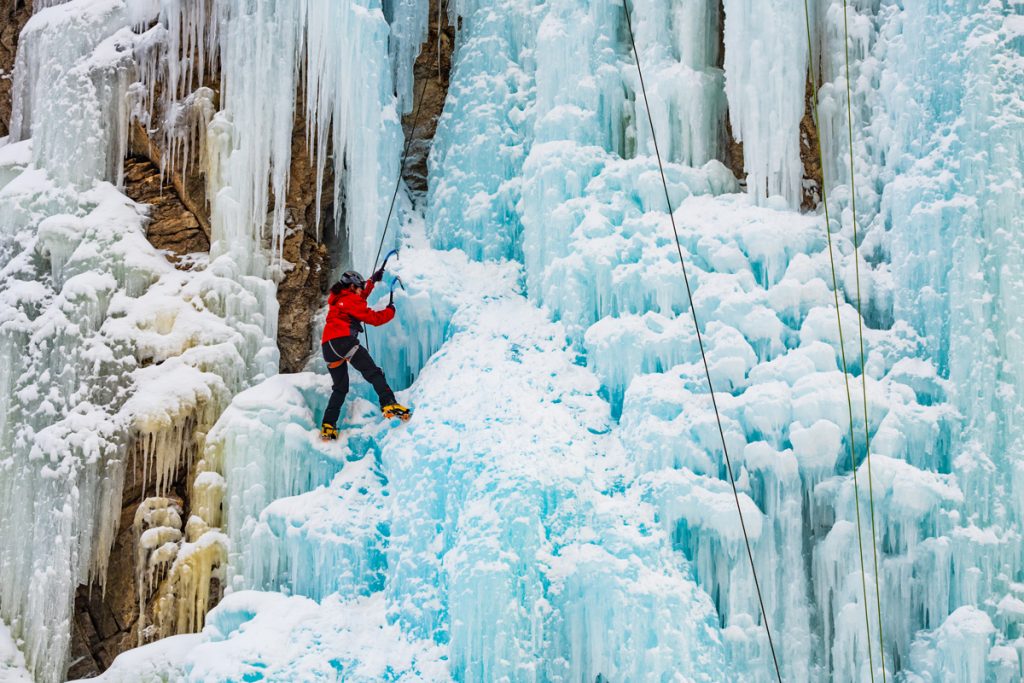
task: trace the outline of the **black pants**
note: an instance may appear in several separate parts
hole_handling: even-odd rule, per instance
[[[387,382],[383,372],[375,363],[365,348],[360,346],[346,363],[329,369],[333,382],[332,393],[322,419],[323,424],[336,425],[339,414],[349,389],[348,365],[354,367],[375,390],[382,407],[396,402],[394,394]],[[357,337],[342,337],[327,341],[322,346],[323,357],[328,364],[333,363],[348,355],[358,341]]]

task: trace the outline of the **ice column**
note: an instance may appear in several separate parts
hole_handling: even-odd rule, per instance
[[[744,166],[747,173],[748,192],[760,202],[774,195],[782,195],[791,207],[799,206],[802,192],[803,167],[800,156],[800,122],[804,112],[804,86],[807,75],[806,27],[802,3],[785,0],[724,0],[725,86],[734,139],[744,144]]]
[[[390,58],[393,70],[393,80],[399,101],[399,112],[408,113],[413,110],[418,92],[414,92],[414,77],[413,68],[421,46],[428,36],[430,3],[419,0],[384,0],[384,11],[390,24],[391,36],[388,42]]]
[[[630,2],[635,40],[644,74],[649,104],[661,153],[669,160],[697,167],[720,155],[725,134],[724,126],[726,105],[719,41],[722,19],[718,0],[698,0],[694,2],[672,2],[668,0],[638,0]],[[630,68],[625,74],[633,95],[633,123],[637,154],[654,155],[654,147],[637,73]]]
[[[427,218],[432,245],[440,249],[461,248],[474,259],[519,258],[521,226],[516,208],[519,197],[517,178],[529,148],[533,86],[531,68],[540,9],[520,0],[505,0],[497,5],[478,8],[469,3],[454,3],[450,11],[462,19],[445,110],[439,121],[429,160],[430,181]]]
[[[33,139],[33,160],[38,167],[44,168],[60,183],[71,183],[83,189],[98,179],[119,182],[127,141],[127,89],[134,76],[133,52],[135,35],[123,27],[128,23],[124,0],[74,1],[58,10],[38,11],[23,29],[16,61],[12,98],[11,142]]]
[[[383,230],[389,192],[397,175],[401,133],[393,92],[387,46],[389,28],[379,5],[370,0],[365,4],[312,0],[307,3],[278,3],[262,0],[254,3],[234,2],[227,7],[221,36],[222,94],[223,109],[211,124],[208,142],[211,159],[209,194],[213,203],[213,257],[231,251],[245,273],[262,275],[269,265],[272,276],[281,268],[280,253],[287,228],[285,204],[297,93],[303,93],[308,139],[315,148],[320,182],[328,157],[333,156],[337,202],[336,220],[348,226],[348,256],[356,267],[369,268]],[[264,240],[269,240],[269,262],[262,256]],[[273,197],[273,209],[268,219],[265,208]]]

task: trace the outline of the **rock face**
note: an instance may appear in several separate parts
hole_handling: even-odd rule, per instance
[[[151,160],[133,155],[125,161],[125,193],[135,201],[149,206],[151,222],[147,225],[147,239],[158,248],[170,252],[179,267],[188,265],[187,255],[199,252],[208,252],[210,247],[209,236],[197,215],[187,208],[169,179],[162,178],[158,167]]]
[[[440,0],[430,0],[430,16],[429,33],[414,67],[414,90],[416,102],[422,96],[419,119],[415,119],[415,109],[403,117],[403,126],[406,136],[413,136],[404,175],[405,182],[416,197],[425,195],[427,188],[427,161],[440,116],[447,96],[455,39],[455,28],[448,22],[447,3],[442,8]],[[416,125],[413,133],[414,121]]]
[[[313,348],[313,317],[322,305],[328,282],[330,268],[327,248],[321,241],[321,235],[330,230],[333,219],[334,201],[333,190],[334,180],[328,163],[323,180],[323,191],[319,216],[316,204],[317,184],[315,160],[307,148],[305,136],[306,124],[300,107],[293,125],[290,179],[286,199],[286,224],[290,231],[283,244],[283,256],[288,265],[284,278],[278,285],[279,318],[278,323],[278,346],[281,354],[280,369],[285,373],[302,371]]]
[[[198,158],[189,160],[188,171],[183,173],[179,168],[164,164],[162,152],[136,120],[130,128],[129,141],[129,159],[144,160],[149,162],[151,168],[158,172],[162,165],[167,166],[159,183],[160,191],[159,196],[165,195],[166,185],[174,189],[173,198],[175,203],[187,209],[206,235],[207,251],[211,234],[209,207],[206,196],[206,181],[204,172]],[[131,191],[142,191],[142,188],[134,188],[130,191],[126,188],[126,194],[140,203],[151,203],[150,199],[156,196],[150,192],[136,197]],[[129,170],[126,163],[126,177]],[[148,169],[147,175],[153,171]]]
[[[735,177],[745,186],[746,178],[743,143],[736,140],[733,134],[731,122],[727,114],[725,124],[725,141],[722,161],[732,172]]]
[[[14,65],[19,34],[32,13],[32,0],[0,0],[0,137],[8,135],[11,115],[11,94],[12,82],[11,77]]]
[[[805,112],[800,125],[801,144],[800,153],[804,169],[804,185],[801,209],[805,211],[814,211],[821,200],[821,190],[823,183],[823,174],[819,150],[819,135],[814,116],[814,92],[815,84],[809,76],[806,83],[805,96]]]
[[[69,679],[85,678],[97,675],[107,669],[118,655],[137,646],[139,642],[139,598],[138,537],[133,523],[140,505],[155,491],[152,472],[143,488],[143,459],[137,456],[130,458],[122,500],[122,510],[119,529],[110,557],[105,586],[80,586],[76,597],[72,644],[72,659],[68,675]],[[188,491],[189,467],[181,466],[166,496],[182,510],[186,520],[190,511]],[[147,624],[153,624],[157,591],[155,586],[146,599]]]

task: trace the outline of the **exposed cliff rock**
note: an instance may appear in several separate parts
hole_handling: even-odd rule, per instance
[[[181,257],[198,252],[208,252],[210,245],[209,236],[203,225],[204,214],[197,215],[185,205],[175,187],[168,179],[162,178],[158,167],[149,159],[133,156],[125,161],[125,193],[135,201],[149,206],[151,220],[147,227],[147,238],[157,248],[171,252],[177,264],[187,267],[188,260]]]
[[[821,199],[821,191],[823,180],[821,161],[819,151],[819,134],[814,118],[814,92],[815,84],[809,76],[806,82],[805,93],[805,112],[800,124],[801,145],[800,152],[804,170],[804,178],[803,199],[800,208],[805,211],[815,210]]]
[[[744,154],[743,143],[735,139],[732,129],[731,122],[727,114],[725,124],[725,139],[722,162],[731,170],[734,175],[744,186],[746,182],[746,174],[744,162]]]
[[[32,14],[32,0],[0,0],[0,137],[8,135],[11,115],[11,101],[12,75],[16,54],[18,37],[22,29]]]
[[[412,130],[415,117],[415,109],[403,118],[403,126],[406,136],[413,136],[404,176],[406,184],[414,194],[421,195],[427,191],[427,161],[437,126],[438,119],[442,113],[448,90],[455,39],[455,28],[449,24],[446,3],[444,7],[439,0],[430,0],[430,16],[429,33],[414,67],[414,90],[416,102],[422,96],[422,106],[414,135]]]
[[[205,235],[208,250],[211,233],[209,207],[206,196],[206,183],[202,168],[197,159],[190,160],[187,173],[170,164],[164,164],[163,154],[160,148],[147,133],[138,121],[134,121],[129,132],[129,157],[150,162],[150,166],[159,173],[160,166],[164,167],[161,185],[172,187],[174,200],[188,210]],[[127,187],[126,194],[140,203],[150,203],[147,198],[152,197],[151,192],[136,198]],[[128,168],[126,163],[126,184]]]
[[[297,372],[302,370],[313,348],[313,317],[321,305],[329,274],[328,251],[319,236],[331,230],[334,202],[333,190],[334,179],[328,163],[324,177],[320,211],[318,217],[316,204],[317,184],[315,160],[308,149],[305,136],[306,124],[302,113],[305,109],[300,106],[293,125],[290,177],[286,200],[286,223],[290,231],[283,244],[283,255],[287,264],[284,278],[278,285],[279,318],[278,323],[278,345],[281,355],[280,367],[282,372]]]

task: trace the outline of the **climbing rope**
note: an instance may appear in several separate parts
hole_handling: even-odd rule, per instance
[[[376,272],[377,267],[384,244],[404,173],[408,156],[417,128],[428,79],[424,79],[417,102],[415,110],[412,129],[405,143],[394,190],[389,209],[371,273]],[[369,353],[368,330],[364,329],[364,345]],[[385,259],[384,263],[386,264],[392,253],[398,253],[394,249]]]
[[[864,600],[864,612],[871,681],[874,681],[874,670],[870,623],[860,508],[860,498],[856,459],[852,399],[838,295],[838,282],[832,244],[830,215],[827,196],[823,147],[820,134],[818,95],[814,67],[809,5],[808,0],[804,0],[805,20],[808,54],[808,65],[812,91],[812,111],[815,128],[819,131],[818,146],[819,163],[822,170],[822,184],[821,188],[832,280],[841,359],[849,417],[849,449],[855,496],[855,508],[862,589]],[[874,555],[876,602],[878,610],[879,642],[883,679],[886,680],[879,592],[879,582],[875,533],[873,497],[870,463],[870,446],[867,440],[866,459],[868,463],[872,542]],[[851,160],[851,196],[854,196],[853,172],[852,111],[850,107],[848,41],[846,51],[848,124]],[[863,332],[861,327],[860,333],[861,368],[864,392],[865,437],[868,431],[866,393],[866,371],[864,359]],[[856,273],[857,285],[857,310],[860,315],[860,298],[859,265],[857,252],[856,211],[854,197],[853,206],[855,262],[858,262]],[[844,22],[846,4],[844,0]]]
[[[863,327],[862,302],[859,267],[859,246],[855,180],[852,117],[852,102],[849,53],[848,2],[843,0],[844,24],[844,46],[847,99],[847,114],[850,169],[851,204],[856,292],[856,307],[858,314],[859,346],[861,369],[863,410],[864,414],[865,460],[867,464],[872,547],[874,564],[876,603],[879,635],[879,650],[882,668],[883,683],[887,680],[884,656],[884,646],[880,592],[880,579],[877,548],[870,444],[869,423],[866,383],[867,379]]]
[[[646,89],[632,27],[630,9],[628,3],[623,3],[630,40],[636,60],[641,87],[662,183],[683,277],[711,399],[714,410],[728,472],[745,544],[747,554],[759,603],[762,619],[770,648],[775,671],[779,683],[782,681],[780,669],[758,578],[743,514],[733,469],[728,451],[721,418],[714,391],[707,358],[695,308],[678,231],[674,218],[674,211],[670,197],[647,95]]]
[[[400,164],[400,168],[390,205],[381,239],[375,257],[373,268],[371,272],[376,271],[377,267],[386,237],[405,169],[406,163],[413,139],[417,128],[428,79],[424,79],[418,99],[414,115],[413,125],[409,136],[406,140]]]

